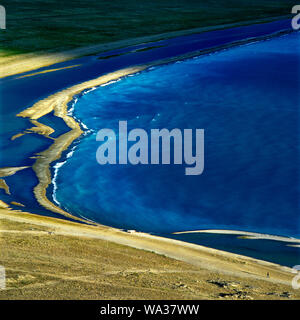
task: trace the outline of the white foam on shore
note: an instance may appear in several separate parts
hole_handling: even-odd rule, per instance
[[[72,102],[71,106],[67,113],[67,115],[73,117],[80,125],[84,130],[83,136],[84,135],[85,135],[93,131],[94,130],[89,129],[87,125],[80,119],[77,118],[74,114],[75,106],[79,99],[79,97],[74,97],[73,101]],[[85,95],[97,89],[97,87],[93,87],[93,88],[86,90],[82,92],[81,96]]]
[[[66,160],[61,162],[56,163],[53,167],[54,171],[53,177],[51,183],[53,184],[53,188],[52,197],[54,202],[60,207],[61,207],[61,205],[59,201],[57,199],[56,195],[58,187],[57,186],[57,178],[59,170],[67,161],[67,159],[71,158],[76,148],[76,146],[74,146],[71,150],[66,156]]]
[[[70,109],[68,110],[67,115],[72,117],[78,121],[81,126],[81,127],[87,131],[89,131],[87,130],[93,131],[87,127],[87,125],[82,122],[83,121],[74,116],[74,114],[75,106],[79,99],[79,97],[74,97],[73,101],[72,101]],[[81,96],[83,96],[97,89],[97,87],[92,87],[92,88],[85,90],[81,93]]]
[[[65,161],[63,162],[62,162],[55,164],[53,168],[54,168],[54,173],[51,183],[52,181],[53,186],[53,190],[52,195],[53,200],[59,207],[60,205],[59,201],[58,201],[56,196],[57,186],[57,177],[59,168],[63,166],[66,161]]]
[[[78,99],[79,98],[75,97],[72,102],[71,107],[67,112],[68,117],[69,116],[72,116],[74,111],[75,104],[77,103]]]
[[[53,167],[54,171],[53,177],[51,181],[53,188],[52,197],[54,202],[60,207],[61,207],[61,205],[57,198],[56,194],[58,188],[57,183],[57,179],[59,171],[59,170],[67,161],[67,159],[71,158],[77,146],[76,145],[72,147],[72,149],[67,153],[66,158],[66,160],[61,162],[56,163]],[[74,116],[74,114],[75,106],[79,99],[79,97],[74,97],[73,102],[72,100],[71,106],[67,113],[67,115],[73,117],[80,125],[84,130],[83,134],[84,136],[94,131],[90,129],[82,122],[82,121]],[[97,89],[97,87],[93,87],[93,88],[86,90],[81,94],[82,96],[91,92]]]
[[[100,86],[100,87],[104,87],[115,83],[121,81],[121,79],[116,79],[118,80],[113,80],[108,82],[101,85]]]
[[[81,217],[83,219],[88,221],[92,223],[97,223],[97,222],[90,219],[86,217],[81,214],[78,214],[80,218]]]

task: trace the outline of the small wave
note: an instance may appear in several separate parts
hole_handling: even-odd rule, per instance
[[[57,183],[57,178],[59,170],[67,161],[67,160],[64,161],[56,163],[53,167],[54,171],[53,177],[51,182],[53,186],[53,190],[52,195],[53,200],[57,205],[61,207],[61,205],[59,201],[57,200],[56,193],[58,188]],[[66,159],[67,159],[71,158],[76,148],[76,146],[75,145],[67,155],[66,154]]]
[[[79,99],[79,96],[75,96],[77,97],[74,97],[72,102],[71,105],[70,109],[68,110],[67,115],[73,117],[80,125],[85,131],[84,135],[85,134],[91,132],[91,130],[81,121],[83,120],[78,119],[74,114],[75,106]],[[81,96],[82,96],[97,89],[97,87],[93,87],[93,88],[86,90],[83,92],[82,92]]]
[[[97,222],[86,217],[81,214],[78,214],[80,218],[81,218],[92,223],[96,223]]]
[[[122,80],[120,79],[116,79],[118,80],[113,80],[108,82],[101,85],[100,86],[100,87],[104,87],[112,84],[118,82]]]
[[[53,186],[53,190],[52,195],[53,201],[60,207],[62,206],[61,205],[56,196],[57,190],[58,189],[57,184],[57,179],[59,170],[67,161],[67,159],[71,158],[77,146],[76,145],[72,147],[72,149],[67,153],[66,158],[66,160],[61,162],[56,163],[53,167],[54,171],[53,177],[51,182]],[[84,136],[94,131],[90,129],[83,122],[75,116],[74,115],[75,106],[79,99],[79,96],[77,96],[73,98],[70,109],[68,110],[67,115],[73,117],[80,125],[84,130],[83,134]],[[84,91],[81,95],[81,96],[86,94],[97,89],[97,86],[92,88]]]
[[[87,135],[88,133],[93,132],[93,130],[87,127],[87,125],[83,123],[80,119],[73,115],[73,117],[80,125],[80,127],[84,129],[84,131],[83,135]]]
[[[84,95],[97,89],[97,87],[91,87],[93,88],[88,89],[83,92],[83,96]]]
[[[66,161],[63,162],[58,163],[53,167],[54,169],[54,174],[52,180],[53,190],[52,197],[54,202],[59,206],[60,206],[60,202],[58,201],[56,196],[57,188],[57,182],[56,184],[58,172],[59,168],[63,166],[64,165]]]
[[[75,97],[72,102],[71,106],[67,113],[68,116],[72,116],[74,111],[75,104],[77,103],[78,99],[78,97]]]

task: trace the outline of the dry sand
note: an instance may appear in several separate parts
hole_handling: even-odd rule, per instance
[[[0,292],[0,298],[49,299],[57,298],[62,299],[83,299],[90,298],[129,299],[126,289],[129,285],[135,298],[154,299],[291,299],[300,299],[300,292],[292,289],[291,282],[295,275],[290,268],[259,260],[179,241],[136,232],[131,233],[103,226],[93,226],[11,210],[2,208],[0,212],[1,257],[0,264],[7,268],[8,276],[8,289]]]

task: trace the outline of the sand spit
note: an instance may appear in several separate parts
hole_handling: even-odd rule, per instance
[[[21,170],[23,170],[30,167],[26,166],[22,166],[24,167],[6,167],[0,168],[0,177],[5,177],[13,175],[17,172]]]
[[[23,166],[25,167],[6,167],[0,168],[0,178],[1,178],[13,175],[17,172],[25,169],[30,167],[27,166]],[[5,189],[3,190],[7,193],[6,194],[10,195],[10,190],[8,185],[4,179],[0,179],[0,189]]]
[[[290,17],[288,16],[282,16],[280,17],[267,18],[241,22],[237,23],[197,28],[186,30],[169,32],[157,35],[134,38],[135,39],[124,40],[91,46],[78,48],[71,50],[56,53],[50,52],[40,52],[24,54],[21,54],[0,58],[0,79],[6,77],[31,71],[50,66],[54,64],[72,60],[83,56],[90,55],[127,47],[171,38],[181,36],[230,28],[252,24],[265,23]]]
[[[272,235],[268,234],[264,234],[252,232],[233,230],[218,230],[210,229],[208,230],[197,230],[191,231],[175,232],[172,234],[182,234],[203,233],[224,234],[228,234],[237,235],[245,239],[257,239],[272,240],[291,243],[300,243],[300,239],[287,237]]]
[[[40,123],[36,120],[31,119],[30,122],[35,126],[28,129],[27,129],[23,132],[16,134],[13,136],[11,138],[12,141],[20,137],[26,135],[24,134],[34,133],[42,135],[48,138],[53,139],[53,138],[49,136],[55,131],[54,129],[46,125]]]
[[[0,179],[0,189],[4,189],[4,190],[7,195],[10,195],[10,191],[9,187],[4,179]]]
[[[18,77],[16,78],[19,79],[30,77],[41,74],[43,74],[51,72],[59,71],[67,69],[74,68],[80,66],[80,64],[76,64],[78,65],[74,65],[65,67],[50,69],[38,72],[36,72],[28,74]]]
[[[5,208],[9,209],[9,205],[4,202],[5,201],[0,200],[0,208]]]
[[[32,167],[39,181],[38,185],[34,187],[34,194],[38,202],[46,209],[80,221],[86,221],[73,216],[57,206],[47,198],[46,191],[52,180],[50,169],[50,164],[60,158],[62,153],[71,145],[73,141],[80,137],[83,132],[78,122],[72,117],[68,115],[68,105],[72,100],[75,95],[79,94],[83,91],[106,83],[137,72],[144,70],[147,66],[138,66],[117,71],[97,78],[93,80],[87,81],[64,90],[54,94],[43,100],[39,101],[31,107],[19,113],[17,116],[27,118],[37,127],[27,129],[23,134],[33,132],[40,134],[51,139],[51,134],[55,130],[36,121],[49,113],[53,112],[55,116],[61,118],[71,130],[61,135],[55,139],[53,143],[48,149],[38,153],[35,162]],[[14,139],[21,134],[19,134],[11,139]]]

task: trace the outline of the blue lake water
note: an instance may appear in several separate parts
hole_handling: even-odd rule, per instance
[[[223,234],[203,233],[169,234],[164,236],[175,239],[217,249],[247,256],[257,259],[263,260],[291,267],[300,264],[300,249],[296,247],[292,247],[293,243],[288,243],[276,240],[260,239],[252,239],[242,238],[239,236],[231,234]]]
[[[123,228],[158,233],[212,228],[245,230],[273,234],[299,237],[299,131],[300,81],[299,77],[300,35],[297,33],[230,49],[184,61],[156,67],[97,89],[82,96],[75,105],[74,115],[84,123],[91,131],[83,137],[65,162],[57,164],[54,199],[65,209],[75,215],[80,215],[103,224]],[[203,174],[198,176],[185,176],[184,171],[185,165],[99,165],[96,160],[96,151],[100,144],[96,139],[97,131],[103,128],[111,128],[117,133],[119,120],[128,120],[128,130],[142,128],[148,131],[152,128],[205,129],[205,168]]]

